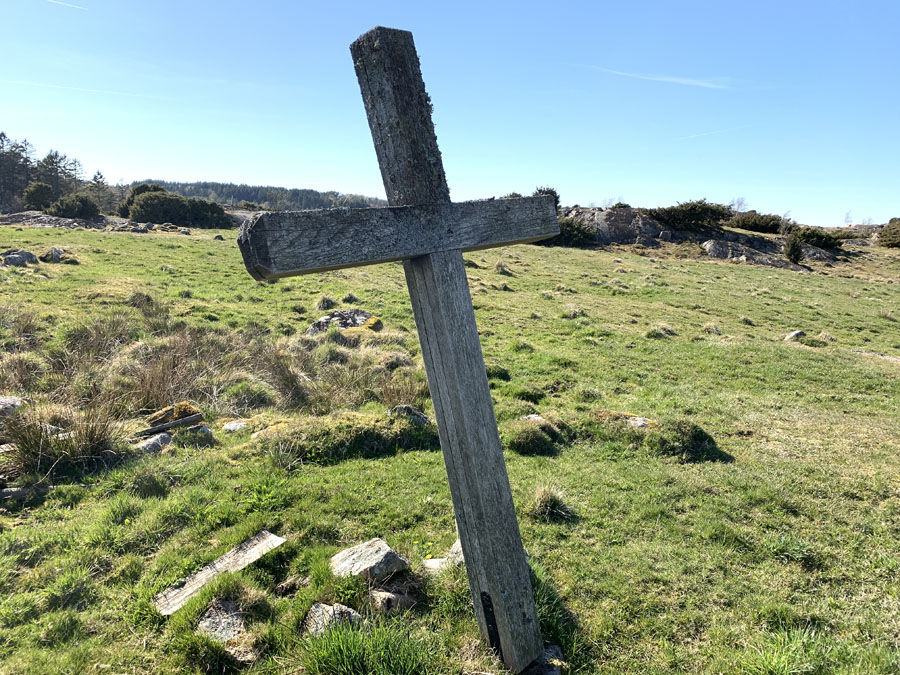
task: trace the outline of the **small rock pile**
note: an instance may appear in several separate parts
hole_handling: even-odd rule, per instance
[[[355,328],[364,328],[372,330],[378,330],[382,327],[380,320],[367,311],[359,309],[351,309],[347,310],[335,310],[313,322],[305,333],[312,335],[327,332],[333,325],[342,331]]]

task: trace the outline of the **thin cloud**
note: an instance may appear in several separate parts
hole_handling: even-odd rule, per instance
[[[88,8],[60,1],[61,0],[45,0],[48,2],[54,4],[71,8],[84,11],[88,11]]]
[[[684,140],[719,134],[726,133],[746,128],[753,125],[748,124],[740,126],[706,132],[679,137],[678,136],[677,140]]]
[[[720,77],[704,79],[689,78],[674,76],[637,73],[614,70],[597,66],[585,65],[583,67],[618,76],[648,81],[660,82],[711,89],[728,89],[732,88],[728,83],[729,78]]]
[[[160,97],[151,95],[133,92],[114,90],[109,90],[77,87],[47,83],[27,81],[5,80],[0,80],[0,84],[56,89],[82,92],[121,96],[137,98],[160,99]]]

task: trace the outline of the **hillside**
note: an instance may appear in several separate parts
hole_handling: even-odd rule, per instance
[[[429,575],[426,561],[445,555],[457,537],[435,429],[387,413],[396,404],[414,404],[433,418],[401,265],[392,263],[256,284],[245,272],[233,230],[138,233],[0,225],[0,251],[61,249],[61,262],[0,269],[0,395],[28,397],[26,432],[55,448],[41,424],[107,433],[113,442],[102,455],[25,465],[21,453],[0,452],[0,474],[8,487],[46,485],[0,507],[0,673],[119,672],[353,672],[408,673],[502,672],[479,638],[463,569]],[[562,647],[569,673],[894,672],[900,670],[900,580],[896,555],[900,508],[900,251],[866,246],[836,264],[812,261],[805,272],[713,260],[694,242],[661,242],[656,248],[612,245],[598,250],[521,246],[466,255],[467,269],[522,535],[535,575],[543,635]],[[409,611],[382,617],[364,583],[334,577],[326,564],[331,554],[379,536],[412,563],[393,583],[416,601]],[[288,541],[242,571],[222,576],[172,616],[162,617],[151,602],[155,595],[264,529]],[[198,406],[216,441],[208,446],[205,432],[177,433],[172,444],[152,453],[121,442],[146,425],[144,415],[184,399]],[[221,644],[197,632],[198,621],[217,600],[236,603],[246,626],[243,666]],[[316,601],[349,605],[370,621],[362,631],[340,626],[318,638],[303,635],[304,618]],[[381,319],[382,329],[305,334],[331,301],[339,309],[365,309]],[[233,419],[249,425],[230,434],[224,426]],[[537,413],[546,423],[520,419]]]

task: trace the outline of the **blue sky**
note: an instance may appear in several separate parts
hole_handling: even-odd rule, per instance
[[[702,197],[725,203],[742,196],[750,208],[791,216],[807,224],[842,225],[849,211],[854,222],[900,217],[900,1],[820,1],[545,2],[361,2],[54,0],[0,0],[4,27],[0,41],[0,128],[13,138],[30,140],[40,155],[55,148],[81,159],[88,174],[100,168],[111,182],[148,178],[230,181],[384,195],[348,47],[358,35],[378,24],[414,32],[453,199],[460,200],[531,191],[538,185],[556,186],[564,204],[603,204],[607,199],[654,207]]]

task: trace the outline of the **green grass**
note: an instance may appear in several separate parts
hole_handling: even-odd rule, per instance
[[[479,639],[463,573],[455,569],[434,580],[420,573],[422,560],[445,553],[456,536],[441,454],[432,438],[386,416],[387,407],[416,402],[432,417],[401,267],[394,263],[257,284],[244,271],[232,232],[142,236],[81,231],[2,227],[0,247],[36,250],[56,245],[71,251],[82,263],[0,271],[0,394],[24,394],[60,426],[68,408],[102,403],[126,430],[142,412],[187,398],[201,406],[219,442],[211,448],[181,441],[162,454],[61,473],[46,498],[0,510],[0,672],[226,672],[235,667],[222,648],[192,630],[213,597],[239,598],[258,660],[247,672],[371,672],[497,672],[498,664]],[[900,523],[900,373],[897,363],[852,350],[900,355],[900,254],[878,248],[809,274],[697,260],[690,246],[599,251],[523,246],[467,256],[467,267],[501,433],[508,444],[506,459],[524,542],[531,557],[543,634],[563,647],[571,672],[893,673],[900,669],[900,566],[896,554]],[[407,583],[422,601],[397,623],[372,618],[362,586],[331,578],[326,559],[342,547],[381,535],[414,564]],[[265,527],[289,541],[240,573],[224,576],[171,618],[160,617],[149,602],[154,595]],[[304,336],[322,297],[341,298],[382,318],[384,331],[360,336]],[[313,641],[298,630],[309,606],[317,600],[348,604],[373,619],[369,630],[338,630]],[[563,501],[550,512],[534,511],[537,494],[548,485]],[[659,426],[635,431],[611,410],[658,420]],[[252,420],[247,432],[222,434],[221,421],[234,415]],[[279,583],[298,574],[310,581],[291,594],[279,594]],[[523,425],[517,419],[535,412],[549,419],[551,428]],[[816,337],[811,345],[782,341],[794,328]],[[249,432],[281,423],[268,440],[250,441]],[[25,484],[41,477],[24,473],[14,480]]]

